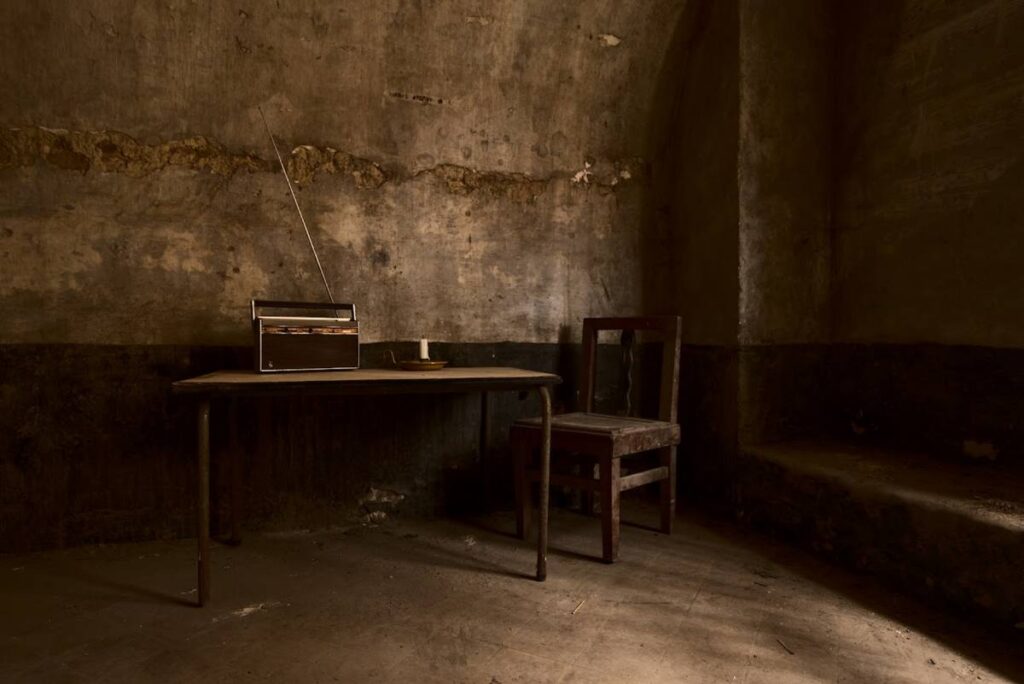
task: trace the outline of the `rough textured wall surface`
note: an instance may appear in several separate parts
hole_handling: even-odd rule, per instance
[[[324,293],[256,108],[262,107],[280,138],[335,293],[362,306],[367,340],[412,339],[551,341],[585,314],[634,311],[639,307],[640,220],[649,184],[647,133],[656,82],[682,3],[565,2],[333,3],[140,3],[96,0],[81,3],[7,2],[0,11],[0,76],[6,91],[0,106],[0,306],[3,342],[244,344],[248,297],[322,298]]]
[[[794,0],[783,3],[743,0],[740,4],[738,177],[738,319],[740,350],[738,366],[739,443],[783,439],[820,429],[823,413],[822,355],[814,343],[828,341],[831,288],[831,143],[833,120],[833,51],[836,37],[831,5],[814,0]]]
[[[737,413],[736,395],[737,279],[737,94],[739,25],[735,0],[698,0],[687,4],[675,35],[659,95],[663,99],[662,144],[652,158],[654,193],[651,234],[661,241],[644,250],[647,262],[644,292],[648,309],[682,316],[684,346],[681,359],[679,416],[683,437],[679,449],[680,489],[682,501],[700,498],[720,505],[727,500],[729,464],[735,452]]]
[[[454,342],[433,349],[459,365],[521,365],[565,374],[570,406],[579,320],[589,314],[637,312],[643,303],[641,273],[651,190],[652,126],[670,44],[685,3],[593,1],[312,2],[162,3],[98,0],[71,3],[13,0],[0,7],[0,342],[0,550],[189,534],[193,503],[193,416],[187,401],[167,395],[171,381],[220,367],[248,365],[248,298],[323,299],[324,291],[257,109],[264,110],[277,136],[337,298],[359,305],[363,335],[366,364],[383,365],[386,349],[409,355],[412,349],[389,342],[424,337]],[[245,437],[244,486],[251,523],[288,526],[329,523],[367,512],[363,500],[374,491],[396,491],[403,510],[434,512],[487,481],[507,482],[502,450],[511,420],[538,411],[534,401],[492,397],[494,468],[482,474],[476,454],[479,396],[243,406],[234,422]],[[233,421],[214,406],[215,442]],[[224,478],[214,475],[214,507],[223,506]],[[500,486],[489,504],[503,501]]]
[[[649,285],[644,291],[661,296],[657,308],[682,316],[685,343],[709,345],[735,345],[737,333],[737,174],[737,57],[739,41],[736,2],[709,2],[705,0],[688,4],[676,41],[681,58],[669,61],[677,68],[671,79],[676,84],[674,90],[665,92],[665,106],[670,125],[663,144],[654,157],[656,223],[667,237],[664,249],[651,250],[659,259],[650,270],[651,279],[660,278],[664,286]]]
[[[738,186],[739,190],[739,340],[748,344],[821,342],[827,340],[831,253],[830,227],[832,92],[832,46],[835,40],[830,5],[816,0],[790,0],[778,3],[744,0],[740,5]]]
[[[1024,166],[1021,159],[1024,122],[1024,6],[1019,0],[937,3],[923,0],[880,1],[846,4],[842,22],[845,30],[839,108],[842,113],[837,155],[840,161],[835,222],[838,290],[837,336],[845,341],[1015,346],[1024,345],[1024,242],[1019,237],[1024,218]]]
[[[1020,416],[1024,407],[1016,390],[1024,380],[1019,348],[1024,342],[1024,245],[1018,237],[1024,220],[1022,149],[1024,128],[1024,2],[935,3],[903,0],[896,2],[846,3],[840,12],[841,48],[837,65],[837,96],[834,237],[834,331],[837,344],[828,350],[831,413],[839,432],[857,440],[920,448],[984,468],[1021,467],[1024,461]]]

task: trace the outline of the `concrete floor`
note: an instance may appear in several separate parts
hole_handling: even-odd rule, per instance
[[[788,549],[708,521],[681,519],[677,534],[669,538],[638,527],[623,527],[622,562],[608,567],[581,555],[599,551],[597,521],[558,511],[553,526],[549,581],[541,585],[526,578],[534,562],[530,548],[509,536],[511,517],[498,516],[482,521],[392,521],[380,526],[297,533],[249,535],[239,548],[215,546],[212,606],[192,608],[194,548],[189,540],[97,547],[0,557],[0,681],[214,681],[219,680],[473,682],[897,682],[1024,681],[1024,648],[1014,634],[998,635],[950,619]],[[653,518],[648,511],[634,511],[633,518]]]

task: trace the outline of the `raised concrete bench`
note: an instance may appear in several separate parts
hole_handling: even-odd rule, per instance
[[[988,465],[950,463],[922,454],[828,442],[790,442],[742,448],[737,493],[740,515],[754,524],[848,565],[892,580],[908,591],[1015,626],[1024,621],[1024,475],[999,471]]]

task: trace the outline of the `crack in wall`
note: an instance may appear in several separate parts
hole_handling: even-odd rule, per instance
[[[275,160],[265,159],[256,153],[233,151],[206,137],[196,136],[152,145],[141,143],[129,135],[117,131],[52,129],[42,127],[0,128],[0,169],[33,166],[42,161],[60,169],[86,173],[93,171],[143,177],[174,166],[228,177],[238,172],[276,172],[278,165]],[[412,173],[398,166],[385,171],[378,163],[330,147],[303,144],[295,147],[285,161],[292,181],[301,188],[313,183],[318,174],[346,176],[362,190],[376,189],[388,182],[399,183],[424,177],[432,178],[450,193],[457,195],[481,194],[520,203],[532,203],[552,183],[566,179],[576,186],[594,186],[606,193],[621,184],[647,178],[647,164],[640,158],[602,161],[587,160],[583,172],[557,171],[546,177],[535,177],[515,172],[480,171],[460,165],[443,163]]]

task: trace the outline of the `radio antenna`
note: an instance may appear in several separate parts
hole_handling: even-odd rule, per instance
[[[271,141],[286,181],[297,212],[303,227],[326,290],[329,299],[331,303],[335,303],[332,292],[320,260],[313,240],[309,229],[302,213],[298,200],[281,154],[273,134],[261,107],[257,106],[259,112]]]

